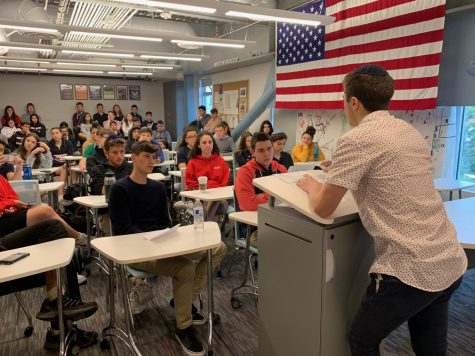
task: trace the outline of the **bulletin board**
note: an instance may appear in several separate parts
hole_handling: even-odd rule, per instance
[[[220,117],[229,124],[230,128],[235,128],[248,112],[249,104],[249,80],[239,81],[234,82],[213,84],[213,107],[217,109]]]

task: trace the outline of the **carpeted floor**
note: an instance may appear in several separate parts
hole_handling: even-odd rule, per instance
[[[233,287],[237,286],[242,278],[244,257],[240,251],[230,275],[226,279],[215,280],[215,310],[221,315],[221,323],[215,327],[214,342],[214,354],[220,356],[238,356],[257,355],[258,349],[257,326],[257,310],[253,297],[241,297],[242,307],[236,311],[230,304],[230,293]],[[154,288],[155,299],[142,314],[135,317],[136,327],[136,342],[143,355],[161,356],[182,355],[181,350],[173,337],[174,323],[174,313],[168,302],[172,295],[170,278],[160,277],[151,281]],[[475,355],[475,270],[470,270],[466,274],[462,285],[451,300],[448,343],[449,347],[448,355],[461,356]],[[20,313],[19,325],[16,324],[17,302],[13,295],[0,298],[0,355],[10,356],[17,355],[31,356],[52,355],[42,348],[44,337],[48,324],[34,319],[34,334],[28,338],[23,338],[23,330],[27,323],[24,315]],[[87,284],[80,287],[84,300],[96,300],[100,306],[99,311],[93,316],[78,323],[79,327],[84,329],[100,331],[107,325],[108,317],[105,300],[106,296],[107,276],[93,268]],[[407,327],[403,325],[385,341],[385,355],[412,355]],[[130,354],[120,342],[115,341],[109,351],[103,351],[96,345],[81,351],[81,355],[121,356]],[[44,289],[40,288],[21,293],[23,298],[35,315],[44,297]],[[228,245],[228,255],[225,261],[226,271],[233,248],[233,236],[225,240]],[[207,326],[198,326],[201,341],[206,342]],[[204,292],[204,301],[206,306],[206,292]]]

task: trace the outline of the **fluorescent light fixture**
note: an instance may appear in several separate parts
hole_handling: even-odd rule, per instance
[[[16,67],[0,66],[0,70],[5,70],[22,71],[39,71],[43,72],[47,70],[43,68],[30,68]]]
[[[314,21],[295,18],[278,17],[266,15],[251,13],[236,11],[229,11],[225,13],[226,16],[242,18],[245,18],[257,21],[278,22],[283,22],[295,24],[315,26],[318,26],[322,24],[321,21]]]
[[[25,47],[7,46],[0,46],[0,49],[8,49],[21,51],[25,51],[44,52],[51,52],[54,50],[50,49],[36,48]]]
[[[242,44],[222,43],[216,42],[196,41],[192,40],[175,40],[175,39],[170,41],[171,43],[184,44],[196,45],[207,46],[221,47],[232,48],[244,48],[245,46],[246,45]]]
[[[111,71],[107,73],[113,75],[146,75],[153,75],[153,73],[149,72],[119,72]]]
[[[174,68],[172,67],[161,66],[143,65],[122,65],[123,68],[141,68],[153,69],[164,70],[171,70]]]
[[[194,61],[199,62],[203,59],[200,58],[186,57],[173,56],[157,55],[140,55],[140,58],[147,59],[156,59],[173,60],[190,61]]]
[[[164,41],[160,38],[149,37],[141,36],[123,35],[110,33],[104,34],[106,33],[97,33],[82,31],[70,31],[72,32],[68,32],[72,35],[84,35],[97,36],[105,38],[111,37],[109,38],[126,39],[131,40],[146,41],[156,42],[160,42]]]
[[[0,24],[0,28],[16,30],[20,31],[31,32],[37,32],[54,34],[58,34],[59,32],[58,30],[39,27],[18,26],[11,25]]]
[[[114,68],[117,66],[113,64],[95,64],[89,63],[71,62],[57,62],[56,64],[60,65],[73,66],[78,66],[97,67],[105,67]]]
[[[53,69],[53,72],[68,73],[88,74],[101,74],[105,73],[103,71],[85,70],[77,70],[59,69]]]
[[[71,50],[61,50],[62,53],[69,54],[79,54],[93,56],[115,57],[119,57],[119,58],[123,57],[130,58],[134,57],[134,54],[116,53],[96,52],[83,51]]]
[[[217,10],[214,8],[206,7],[190,5],[183,4],[171,2],[158,1],[142,0],[119,0],[119,2],[126,3],[134,4],[143,5],[165,9],[176,10],[188,12],[191,12],[207,14],[214,14]]]
[[[12,62],[23,63],[43,64],[49,64],[52,62],[47,61],[27,60],[9,59],[8,58],[0,57],[0,61]]]

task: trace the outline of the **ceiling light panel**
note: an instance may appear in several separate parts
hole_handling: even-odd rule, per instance
[[[44,33],[55,34],[55,35],[59,33],[59,31],[55,29],[51,29],[39,27],[18,26],[13,25],[0,24],[0,28],[6,29],[10,29],[19,31],[32,32],[40,32]]]
[[[195,2],[188,1],[172,2],[143,0],[117,0],[118,2],[125,3],[143,5],[158,8],[171,10],[175,10],[188,12],[192,12],[204,14],[213,14],[216,12],[216,8],[192,5],[197,3]]]
[[[161,42],[164,40],[160,38],[142,36],[124,35],[115,34],[111,33],[98,33],[82,31],[72,31],[68,33],[74,36],[75,35],[90,36],[94,36],[106,38],[112,38],[123,39],[141,41]]]
[[[317,26],[322,25],[322,22],[317,20],[313,20],[302,19],[291,17],[277,17],[269,15],[258,14],[251,12],[229,11],[224,15],[232,17],[244,18],[250,19],[256,21],[279,22],[283,22],[302,25]]]
[[[19,63],[25,63],[42,64],[49,64],[52,63],[48,61],[32,60],[27,60],[15,59],[11,59],[0,57],[0,61],[12,62]]]
[[[43,72],[47,70],[43,68],[32,68],[14,67],[4,66],[0,66],[0,70],[4,70],[21,71],[30,71],[34,72],[38,71]]]
[[[198,41],[190,40],[184,40],[174,39],[170,41],[172,43],[189,45],[210,46],[216,47],[233,48],[243,48],[246,46],[243,44],[223,43],[215,42]]]
[[[69,73],[88,74],[101,74],[105,73],[103,71],[85,70],[76,70],[70,69],[72,70],[64,69],[54,69],[51,71],[59,73]]]
[[[133,58],[135,54],[117,53],[97,52],[82,51],[74,50],[61,50],[62,53],[67,54],[78,54],[92,56],[114,57],[121,58],[125,57],[128,58]]]
[[[154,74],[151,72],[121,72],[109,71],[108,74],[115,75],[133,75],[137,76],[137,75],[141,76],[142,75],[147,75],[149,76]]]
[[[25,47],[7,46],[2,46],[4,45],[0,46],[0,49],[7,49],[15,51],[15,50],[19,51],[23,51],[40,52],[50,52],[54,51],[50,49],[37,48]]]
[[[141,68],[148,69],[167,70],[171,70],[175,69],[173,67],[161,66],[143,65],[122,65],[123,68],[130,68],[143,69]]]
[[[156,59],[171,60],[190,61],[194,61],[199,62],[203,59],[201,58],[185,57],[175,56],[155,55],[140,55],[140,58],[147,59]]]
[[[72,62],[57,62],[56,64],[60,65],[71,66],[78,66],[97,67],[104,67],[113,68],[118,67],[114,64],[98,64],[90,63]]]

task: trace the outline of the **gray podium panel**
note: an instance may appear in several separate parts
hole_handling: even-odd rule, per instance
[[[373,257],[372,240],[358,220],[351,221],[338,225],[321,225],[290,208],[259,206],[259,356],[287,356],[291,355],[308,356],[341,356],[350,355],[346,337],[349,325],[369,281],[368,270]]]

